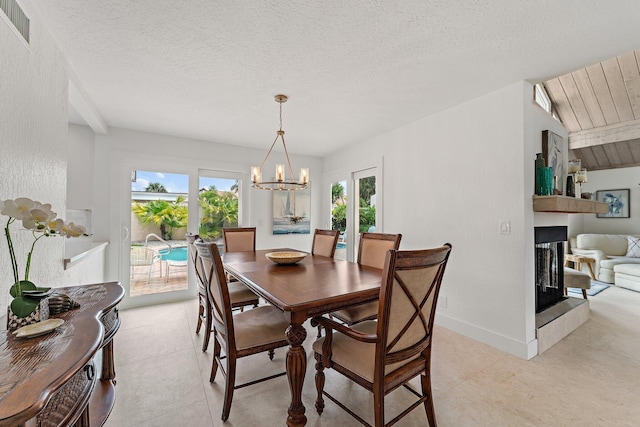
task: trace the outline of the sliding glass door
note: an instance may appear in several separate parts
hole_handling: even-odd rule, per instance
[[[188,289],[187,270],[188,262],[185,235],[188,223],[188,191],[189,175],[172,173],[155,170],[137,170],[132,173],[130,211],[130,278],[129,297],[134,298],[149,295],[184,291]]]

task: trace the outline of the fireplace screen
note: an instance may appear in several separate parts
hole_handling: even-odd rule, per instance
[[[564,299],[564,242],[567,238],[567,227],[535,227],[535,254],[536,258],[535,263],[536,305],[536,312],[540,312],[546,308],[551,306]]]

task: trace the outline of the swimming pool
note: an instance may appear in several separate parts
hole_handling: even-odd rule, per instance
[[[347,247],[346,243],[337,243],[336,248],[339,249],[345,249]]]
[[[188,255],[188,249],[185,245],[180,247],[173,247],[169,253],[161,256],[162,261],[187,261]]]

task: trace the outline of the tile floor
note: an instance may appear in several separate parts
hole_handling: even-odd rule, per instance
[[[528,362],[440,327],[435,329],[432,373],[436,414],[439,426],[638,426],[640,422],[640,294],[613,286],[590,299],[592,316],[589,321],[543,354]],[[201,352],[201,336],[194,334],[198,302],[194,299],[189,301],[121,311],[122,325],[115,339],[115,352],[117,379],[116,404],[106,427],[135,426],[283,426],[290,397],[286,376],[235,391],[229,420],[223,424],[220,419],[224,383],[220,373],[214,384],[208,382],[212,350]],[[309,426],[360,426],[357,422],[328,400],[322,417],[315,413],[314,360],[309,349],[316,331],[308,325],[307,349],[308,361],[303,396]],[[372,422],[371,409],[372,399],[369,393],[328,370],[326,387],[342,397],[366,419]],[[284,369],[285,349],[278,349],[272,363],[264,353],[239,360],[238,377],[240,382]],[[387,401],[387,417],[395,416],[408,397],[407,391],[399,390],[391,394]],[[424,410],[420,407],[403,419],[397,426],[425,426],[427,421]]]

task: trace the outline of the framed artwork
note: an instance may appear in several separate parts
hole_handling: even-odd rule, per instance
[[[542,153],[547,167],[551,167],[553,172],[553,176],[556,177],[556,188],[560,194],[563,194],[564,166],[564,142],[562,137],[548,130],[542,131]]]
[[[273,235],[288,234],[310,234],[310,182],[306,189],[302,190],[277,191],[273,191]]]
[[[630,189],[617,189],[615,190],[600,190],[596,192],[596,201],[601,202],[606,202],[609,206],[609,211],[605,214],[597,214],[598,218],[630,218]]]

